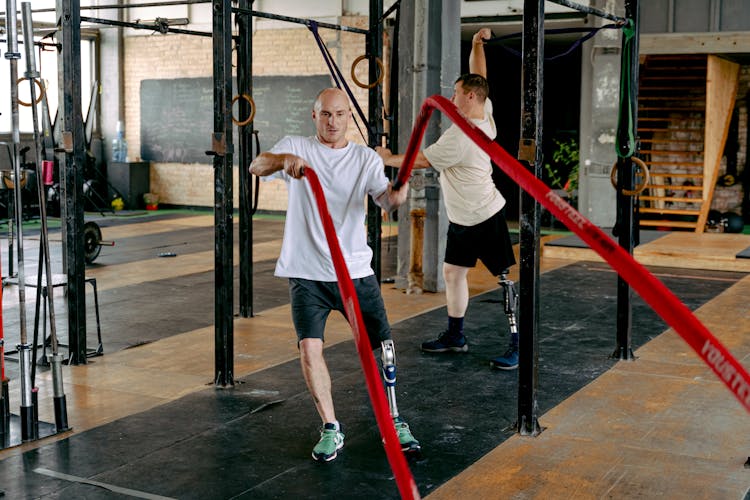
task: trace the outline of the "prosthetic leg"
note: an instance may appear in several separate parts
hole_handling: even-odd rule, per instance
[[[503,370],[512,370],[517,369],[518,365],[519,333],[516,319],[517,297],[517,293],[514,286],[514,282],[508,278],[508,269],[501,272],[499,284],[502,286],[504,297],[504,311],[508,319],[510,334],[510,341],[508,349],[503,355],[489,361],[492,368]]]
[[[408,425],[400,416],[397,407],[395,390],[396,380],[395,351],[393,340],[389,339],[381,342],[381,356],[383,377],[390,411],[403,452],[408,453],[419,453],[421,449],[419,442],[412,435]]]

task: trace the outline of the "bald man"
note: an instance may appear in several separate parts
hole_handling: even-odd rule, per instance
[[[365,196],[370,195],[378,206],[389,212],[405,202],[408,185],[395,192],[385,174],[382,159],[372,149],[347,141],[346,134],[351,113],[347,96],[341,89],[326,88],[317,95],[312,111],[312,119],[317,130],[314,137],[286,136],[269,151],[261,154],[251,163],[250,172],[259,176],[274,176],[287,182],[289,198],[282,247],[275,271],[276,276],[288,278],[293,320],[298,339],[302,372],[323,425],[319,441],[312,451],[313,459],[323,462],[333,461],[344,444],[344,435],[334,409],[330,376],[323,353],[325,323],[331,310],[344,311],[331,256],[310,186],[302,180],[305,168],[311,167],[319,177],[349,272],[353,280],[372,350],[381,349],[382,368],[391,412],[403,450],[410,453],[419,451],[420,445],[398,413],[395,398],[395,351],[379,285],[371,266],[372,251],[367,244],[365,226]]]

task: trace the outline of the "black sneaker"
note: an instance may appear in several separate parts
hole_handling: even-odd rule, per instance
[[[422,343],[421,348],[422,351],[432,353],[455,352],[468,352],[468,347],[465,336],[456,337],[451,335],[446,331],[444,331],[437,340]]]
[[[511,347],[501,356],[495,358],[489,361],[492,368],[503,370],[513,370],[518,368],[519,358],[518,348]]]

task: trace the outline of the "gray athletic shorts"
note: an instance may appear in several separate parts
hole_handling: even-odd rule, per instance
[[[327,319],[330,312],[334,309],[346,315],[340,295],[337,282],[325,282],[294,278],[290,278],[289,283],[292,317],[299,341],[304,338],[319,338],[324,340],[324,332]],[[381,348],[380,342],[391,338],[391,333],[378,281],[373,274],[367,277],[353,280],[354,286],[372,350]]]

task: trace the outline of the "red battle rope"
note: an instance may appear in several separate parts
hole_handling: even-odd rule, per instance
[[[531,173],[519,162],[462,115],[452,102],[442,96],[436,95],[426,99],[415,124],[395,186],[400,186],[409,179],[412,167],[427,124],[434,108],[445,114],[491,157],[494,162],[523,189],[531,195],[584,241],[612,266],[670,326],[674,328],[726,385],[743,405],[750,412],[750,377],[745,369],[714,336],[671,291],[628,253]]]
[[[318,209],[330,250],[338,281],[338,285],[348,320],[352,330],[363,370],[370,399],[372,403],[377,423],[383,438],[386,454],[393,472],[401,497],[405,499],[420,499],[417,487],[402,451],[391,416],[378,369],[376,365],[361,313],[356,293],[341,250],[335,228],[327,208],[327,203],[317,175],[312,168],[305,168],[304,174],[309,183],[315,197]]]

